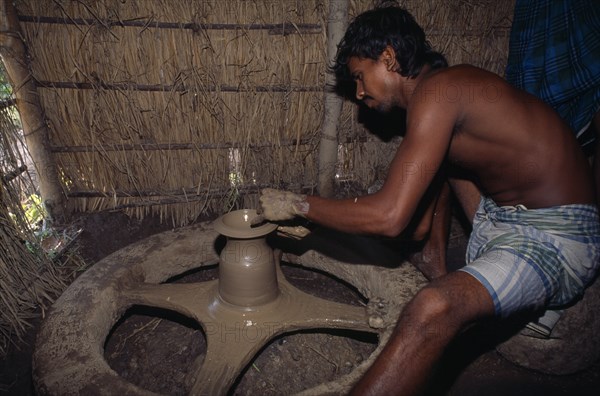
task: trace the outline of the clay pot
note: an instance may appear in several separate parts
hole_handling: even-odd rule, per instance
[[[225,214],[215,221],[214,226],[216,231],[227,237],[227,242],[220,254],[219,269],[219,294],[223,301],[237,306],[248,307],[260,306],[275,300],[279,293],[276,269],[272,248],[266,243],[266,235],[275,230],[277,225],[269,223],[253,228],[251,226],[251,222],[257,215],[255,210],[247,209],[242,209]]]

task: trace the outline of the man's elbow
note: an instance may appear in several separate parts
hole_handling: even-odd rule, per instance
[[[425,221],[422,221],[417,224],[404,218],[403,216],[393,216],[388,214],[385,218],[380,218],[380,227],[379,234],[386,237],[395,238],[400,236],[404,239],[419,242],[426,240],[429,236],[431,230],[430,223]]]
[[[385,237],[394,238],[400,236],[405,231],[407,226],[407,222],[400,218],[396,218],[388,215],[380,220],[380,226],[378,234],[379,234]]]

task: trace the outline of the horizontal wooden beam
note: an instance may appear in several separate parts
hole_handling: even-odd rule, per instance
[[[166,203],[177,203],[194,202],[211,198],[216,198],[226,196],[234,192],[244,195],[251,194],[258,194],[261,189],[266,188],[271,188],[274,186],[267,184],[252,184],[250,185],[242,185],[226,189],[206,189],[190,188],[178,190],[165,191],[155,190],[121,190],[109,191],[87,190],[74,190],[67,193],[67,196],[71,198],[106,198],[110,199],[119,198],[137,198],[166,197],[159,200],[143,201],[142,204],[158,205]],[[307,185],[300,188],[302,192],[309,193],[314,190],[315,186]]]
[[[323,27],[319,24],[295,23],[288,22],[267,24],[241,24],[219,23],[200,23],[190,22],[186,23],[176,22],[162,22],[149,19],[116,20],[114,19],[92,19],[20,15],[18,21],[51,24],[74,25],[81,25],[88,26],[99,25],[107,28],[118,27],[131,27],[148,28],[171,29],[184,29],[199,32],[205,30],[268,30],[269,34],[277,35],[304,34],[320,34]]]
[[[181,84],[140,84],[124,82],[125,83],[110,83],[102,81],[86,82],[45,81],[36,81],[38,88],[49,88],[54,89],[58,88],[65,89],[97,89],[127,91],[171,92],[180,92],[183,94],[197,91],[197,86],[192,87]],[[326,89],[322,86],[294,86],[280,85],[243,87],[235,86],[222,85],[218,86],[202,86],[201,91],[206,92],[279,92],[283,93],[294,92],[322,92]]]
[[[110,191],[88,190],[74,190],[67,193],[68,197],[75,198],[129,198],[156,197],[183,198],[184,202],[189,200],[194,201],[201,198],[206,200],[206,196],[216,197],[223,196],[232,192],[233,188],[226,189],[188,188],[181,188],[183,189],[166,191],[156,190],[118,190]],[[258,193],[260,189],[270,187],[267,185],[260,185],[254,184],[246,186],[236,186],[235,191],[244,194]]]
[[[232,142],[208,143],[150,143],[128,144],[106,144],[90,145],[68,146],[50,146],[50,151],[54,153],[100,152],[125,151],[152,151],[163,150],[167,151],[182,150],[206,150],[215,149],[246,148],[255,149],[267,147],[291,147],[299,145],[318,144],[312,139],[286,139],[275,143],[271,142],[249,143],[251,144]],[[345,144],[356,143],[363,143],[368,141],[367,136],[358,136],[360,137],[347,138],[339,143]]]
[[[150,151],[163,150],[167,151],[178,150],[189,150],[243,148],[258,148],[278,146],[284,146],[284,147],[309,144],[312,141],[309,139],[293,139],[289,140],[284,140],[276,144],[272,142],[266,142],[250,144],[228,142],[214,143],[206,143],[202,144],[196,143],[151,143],[129,144],[110,144],[92,145],[70,146],[51,146],[50,151],[56,153],[93,152],[130,151]]]

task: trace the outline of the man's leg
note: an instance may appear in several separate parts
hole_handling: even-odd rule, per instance
[[[429,237],[423,246],[422,250],[411,256],[410,260],[425,276],[429,280],[433,280],[447,274],[447,262],[446,258],[451,219],[450,194],[450,189],[447,183],[444,183],[441,189],[440,194],[435,206],[435,210],[433,220]],[[474,183],[466,179],[450,178],[449,183],[463,210],[469,222],[471,222],[479,205],[481,197],[481,193]],[[599,170],[600,168],[600,158],[599,160]]]
[[[481,283],[469,274],[462,272],[454,272],[433,281],[419,292],[406,306],[401,314],[395,329],[388,342],[366,374],[356,385],[350,394],[357,395],[414,395],[421,391],[434,365],[438,361],[449,342],[468,324],[480,318],[491,316],[494,312],[494,305],[488,292]]]
[[[457,198],[469,222],[472,223],[472,221],[479,205],[481,198],[481,193],[476,185],[472,182],[466,179],[450,178],[449,181],[453,192]]]
[[[446,182],[441,189],[440,194],[436,202],[429,236],[422,249],[411,257],[411,261],[416,268],[419,269],[428,280],[432,280],[447,274],[446,258],[451,218],[450,197],[450,190]]]

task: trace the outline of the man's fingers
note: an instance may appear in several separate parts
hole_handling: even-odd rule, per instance
[[[286,236],[291,237],[295,239],[301,239],[305,237],[310,234],[310,230],[302,226],[278,226],[277,231],[285,235]]]
[[[251,228],[254,228],[264,224],[266,221],[264,215],[260,214],[254,218],[250,221],[250,224]]]

